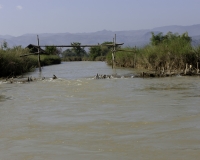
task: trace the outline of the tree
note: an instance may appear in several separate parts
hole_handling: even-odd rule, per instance
[[[8,49],[8,43],[4,40],[2,44],[1,45],[1,49]]]
[[[166,35],[162,35],[164,34],[161,32],[156,35],[155,36],[154,32],[150,33],[152,34],[152,36],[150,40],[151,41],[151,45],[155,46],[161,44],[166,43],[164,44],[174,43],[176,40],[176,42],[181,41],[181,43],[191,43],[192,39],[193,38],[189,37],[187,32],[186,32],[181,35],[180,35],[177,33],[168,32]]]
[[[192,39],[192,38],[188,36],[188,32],[186,32],[182,34],[180,38],[184,40],[189,43],[191,43]]]
[[[113,44],[113,42],[106,42],[108,41],[102,43],[101,51],[102,49],[101,53],[102,51],[102,56],[106,56],[113,48],[113,46],[106,46],[106,44]],[[116,50],[118,47],[117,45],[117,47]]]
[[[57,55],[61,54],[62,51],[58,49],[54,46],[46,46],[45,48],[45,52],[50,55]]]
[[[153,45],[157,45],[161,43],[163,40],[163,34],[161,32],[156,35],[155,36],[154,32],[151,32],[152,36],[150,40],[151,40],[151,44]]]
[[[100,45],[102,46],[91,47],[89,50],[89,56],[91,60],[95,60],[97,57],[101,56],[105,56],[111,51],[112,47],[113,46],[106,46],[106,44],[111,44],[114,42],[104,42]]]
[[[62,56],[63,58],[67,57],[76,56],[76,54],[71,51],[73,50],[69,49],[66,49],[66,50],[62,52]]]
[[[98,47],[91,47],[89,50],[89,56],[91,60],[95,60],[97,58],[95,57],[101,56],[101,51],[102,51],[100,46],[96,46]]]
[[[76,54],[76,56],[85,56],[86,55],[86,51],[85,51],[84,47],[80,47],[81,43],[77,42],[74,42],[70,44],[73,46],[71,50],[72,52]]]

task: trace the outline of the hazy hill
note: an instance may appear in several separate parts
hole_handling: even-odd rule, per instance
[[[104,30],[95,32],[87,33],[77,33],[71,34],[73,33],[47,33],[39,34],[40,42],[41,45],[68,45],[72,43],[73,42],[79,42],[82,44],[96,44],[100,43],[100,44],[106,41],[113,41],[114,35],[115,33],[117,36],[117,42],[120,43],[124,43],[123,47],[128,46],[132,47],[135,46],[143,46],[149,43],[149,41],[151,37],[151,32],[157,33],[162,32],[165,34],[170,31],[173,33],[177,33],[181,34],[187,31],[190,37],[191,36],[194,40],[193,44],[198,45],[200,41],[200,24],[196,24],[198,25],[185,26],[181,26],[175,25],[159,27],[151,29],[144,30],[140,30],[118,31],[112,31]],[[16,37],[8,35],[0,36],[0,44],[4,40],[6,40],[11,48],[13,46],[21,45],[25,47],[30,44],[37,44],[37,34],[24,34],[24,35]]]

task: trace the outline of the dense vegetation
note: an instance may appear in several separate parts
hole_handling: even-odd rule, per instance
[[[196,67],[200,57],[200,47],[193,47],[191,44],[192,39],[188,36],[187,32],[180,35],[176,33],[169,32],[164,36],[162,32],[156,35],[152,31],[152,36],[150,40],[150,44],[141,48],[135,48],[128,47],[120,49],[118,47],[117,50],[118,50],[115,55],[115,65],[121,67],[126,67],[147,69],[160,70],[183,70],[187,64]],[[80,61],[84,60],[95,61],[106,61],[110,66],[112,63],[112,46],[107,46],[103,44],[112,44],[112,42],[105,42],[98,46],[89,48],[88,54],[83,47],[80,47],[81,43],[75,42],[70,44],[75,46],[70,49],[66,49],[62,54],[63,60],[68,61]]]
[[[97,61],[105,61],[106,59],[106,55],[110,52],[111,48],[111,47],[104,45],[109,44],[113,42],[105,42],[98,46],[92,47],[90,47],[88,53],[85,51],[84,47],[80,47],[81,45],[81,43],[75,42],[70,44],[74,46],[70,49],[66,49],[63,53],[62,51],[62,60],[65,61]]]
[[[155,35],[152,31],[152,36],[150,40],[150,44],[142,48],[135,48],[127,47],[122,49],[118,48],[116,49],[118,50],[115,55],[115,66],[125,67],[138,68],[159,70],[183,70],[187,64],[196,67],[198,62],[200,61],[200,46],[194,48],[191,44],[192,39],[188,36],[187,32],[181,35],[174,33],[168,32],[165,36],[161,33]],[[112,42],[105,42],[98,46],[92,47],[86,52],[84,47],[81,47],[81,43],[77,42],[71,43],[72,47],[62,52],[61,49],[51,46],[45,48],[45,54],[41,56],[41,64],[42,66],[54,64],[59,64],[61,61],[60,55],[63,61],[87,61],[85,60],[94,61],[107,61],[108,64],[112,65],[112,47],[105,44],[112,44]],[[20,56],[31,52],[29,49],[18,46],[12,48],[8,48],[7,43],[3,42],[0,49],[0,77],[11,76],[22,74],[31,70],[38,66],[38,61],[37,56],[34,55],[21,58]]]
[[[81,43],[77,42],[74,42],[70,44],[73,46],[73,47],[62,52],[62,61],[78,61],[87,60],[88,55],[87,54],[84,48],[85,47],[80,47]]]
[[[191,39],[186,32],[181,35],[175,33],[175,34],[168,32],[165,36],[161,33],[155,35],[153,32],[150,40],[150,44],[142,48],[123,48],[124,51],[120,51],[116,53],[115,59],[115,63],[117,66],[126,67],[138,68],[153,69],[162,69],[160,68],[167,70],[180,70],[185,68],[186,64],[191,65],[194,67],[196,67],[200,57],[200,47],[192,47],[191,44]],[[107,60],[108,64],[111,64],[111,54],[110,52],[107,56],[106,60]]]
[[[19,56],[26,54],[30,52],[30,50],[26,48],[22,48],[21,46],[17,46],[12,48],[8,48],[6,42],[4,42],[0,49],[0,77],[6,77],[19,75],[32,70],[33,69],[38,66],[38,57],[34,55],[30,56],[22,57]],[[61,60],[57,55],[41,55],[41,64],[42,66],[54,64],[58,64],[62,61]]]

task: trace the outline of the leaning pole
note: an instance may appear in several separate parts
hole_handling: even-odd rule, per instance
[[[41,66],[40,55],[40,51],[39,40],[39,36],[37,35],[38,49],[38,62],[39,72],[41,72]]]

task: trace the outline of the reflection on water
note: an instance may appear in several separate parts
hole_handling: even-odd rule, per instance
[[[117,78],[96,80],[91,78],[97,74],[119,74],[117,75],[135,74],[134,70],[124,69],[119,69],[113,70],[103,62],[67,62],[60,65],[44,67],[40,76],[37,71],[25,76],[42,77],[47,79],[23,84],[16,83],[12,84],[0,84],[0,145],[0,159],[23,159],[27,160],[32,159],[72,159],[111,159],[115,160],[128,159],[150,159],[159,160],[172,159],[177,160],[200,159],[200,104],[200,86],[199,77],[174,77],[149,79],[133,78]],[[55,80],[51,78],[54,73],[59,78]],[[6,98],[10,97],[8,101]]]

